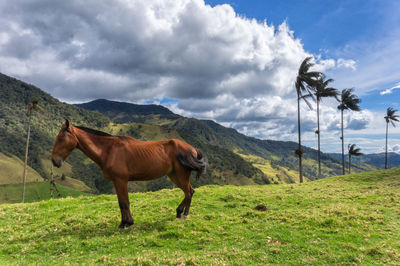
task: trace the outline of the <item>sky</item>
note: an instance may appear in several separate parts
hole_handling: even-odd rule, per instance
[[[345,112],[345,143],[356,143],[364,153],[383,152],[385,142],[385,112],[388,107],[400,108],[400,0],[344,0],[326,1],[306,0],[302,1],[284,0],[257,1],[253,0],[145,0],[89,0],[85,1],[33,0],[10,1],[0,0],[0,72],[33,84],[61,100],[70,103],[84,102],[100,98],[137,103],[159,103],[184,116],[213,120],[247,135],[263,139],[297,141],[297,113],[294,83],[299,66],[306,56],[313,56],[314,69],[335,80],[331,85],[337,89],[352,88],[361,99],[361,112]],[[321,149],[325,152],[340,152],[340,115],[335,100],[329,99],[321,103]],[[316,148],[316,107],[310,110],[304,102],[301,108],[303,145]],[[400,124],[396,127],[389,126],[389,150],[400,152]]]

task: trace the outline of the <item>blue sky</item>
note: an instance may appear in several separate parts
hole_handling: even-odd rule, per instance
[[[398,1],[378,0],[373,1],[369,0],[329,0],[325,1],[317,0],[306,0],[302,1],[280,0],[259,1],[255,0],[236,0],[232,1],[226,0],[206,0],[207,3],[213,6],[221,4],[228,4],[232,6],[236,12],[249,18],[255,18],[261,21],[265,20],[274,25],[279,25],[285,21],[294,32],[296,37],[301,39],[305,49],[315,54],[327,51],[334,51],[355,40],[362,41],[369,41],[372,39],[382,38],[387,34],[386,30],[391,24],[399,21],[397,15],[397,20],[393,17],[388,16],[388,13],[396,13],[399,6]]]
[[[357,143],[367,153],[384,151],[385,125],[383,118],[387,107],[400,108],[400,0],[301,1],[287,0],[262,1],[240,0],[135,0],[111,2],[107,0],[63,1],[30,0],[26,1],[0,1],[0,72],[36,85],[60,100],[71,103],[83,102],[101,98],[138,103],[159,103],[184,116],[212,120],[250,136],[265,139],[297,141],[296,97],[294,82],[299,65],[306,56],[314,56],[315,68],[336,81],[331,85],[340,89],[353,87],[362,100],[362,112],[345,112],[345,143]],[[321,105],[321,136],[322,152],[340,152],[340,115],[333,100],[325,100]],[[302,138],[305,145],[316,148],[316,112],[302,104]],[[400,126],[390,129],[389,150],[400,152]]]
[[[381,94],[385,90],[394,87],[400,87],[400,55],[400,42],[400,1],[381,0],[330,0],[326,1],[314,0],[297,1],[283,0],[262,1],[252,0],[205,0],[212,6],[223,4],[230,4],[238,14],[276,25],[286,22],[294,33],[294,38],[300,38],[305,50],[315,55],[319,55],[323,58],[330,58],[341,57],[354,60],[359,64],[370,63],[369,67],[363,66],[367,73],[358,73],[359,65],[356,71],[340,70],[327,70],[327,74],[340,84],[337,88],[354,87],[362,99],[361,106],[364,110],[369,110],[383,116],[388,106],[400,110],[400,88],[393,89],[390,94]],[[366,128],[365,132],[352,132],[351,137],[363,136],[364,141],[382,141],[383,133],[369,132]],[[362,85],[356,82],[344,85],[350,80],[352,75],[358,76],[365,79]],[[381,77],[378,82],[374,80],[374,70],[375,66],[377,75],[384,73],[382,69],[388,72],[388,78]],[[399,144],[400,132],[396,129],[390,129],[395,131],[392,136],[396,138],[395,143]],[[384,67],[387,61],[396,66],[396,68]],[[373,147],[368,152],[378,152],[379,148]],[[382,56],[381,51],[386,49],[391,50]],[[307,144],[314,146],[311,142]],[[367,75],[372,72],[371,76]],[[373,80],[368,83],[369,79]]]

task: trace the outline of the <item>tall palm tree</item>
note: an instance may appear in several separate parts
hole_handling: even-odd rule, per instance
[[[390,107],[387,109],[387,113],[385,117],[384,117],[387,124],[386,125],[386,139],[385,158],[385,169],[389,168],[388,167],[388,125],[390,121],[394,128],[395,126],[395,125],[394,121],[398,122],[399,120],[399,116],[395,114],[397,111]]]
[[[23,181],[22,199],[22,203],[24,202],[25,196],[25,187],[27,171],[28,150],[29,147],[30,135],[31,119],[33,111],[39,111],[42,109],[39,105],[39,100],[37,99],[32,99],[31,102],[29,102],[26,108],[27,109],[28,117],[28,130],[26,143],[25,156],[24,164]]]
[[[348,166],[349,168],[349,173],[351,173],[351,156],[359,156],[364,154],[360,152],[360,148],[356,148],[356,144],[349,144],[348,147],[349,164]]]
[[[338,93],[337,89],[330,87],[328,87],[329,83],[333,82],[333,79],[328,79],[324,80],[326,76],[322,75],[321,75],[315,87],[315,96],[317,104],[317,127],[318,127],[316,132],[318,136],[318,179],[322,178],[321,177],[321,169],[320,148],[320,131],[319,106],[322,99],[323,98],[331,97],[335,97],[337,100],[338,94]]]
[[[299,157],[299,179],[301,183],[303,182],[302,165],[302,156],[303,152],[301,148],[301,137],[300,116],[300,100],[303,99],[307,103],[309,107],[311,107],[306,98],[309,97],[313,97],[312,91],[314,86],[316,85],[317,79],[321,76],[321,72],[312,71],[308,71],[314,64],[310,62],[313,57],[308,57],[303,60],[300,66],[297,77],[295,83],[296,90],[297,94],[298,120],[298,137],[299,143],[298,148],[295,152]]]
[[[359,103],[362,101],[354,94],[353,93],[353,89],[351,88],[349,89],[343,89],[341,93],[340,103],[337,108],[341,111],[341,131],[342,151],[342,166],[343,176],[345,173],[345,168],[344,149],[344,133],[343,116],[344,110],[360,111]]]

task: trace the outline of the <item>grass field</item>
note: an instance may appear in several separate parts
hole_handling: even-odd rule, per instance
[[[193,199],[190,217],[186,220],[178,220],[174,217],[176,208],[184,194],[177,189],[145,193],[132,193],[130,197],[135,224],[128,229],[118,229],[120,216],[116,195],[86,196],[45,201],[27,204],[0,204],[0,264],[92,264],[187,265],[222,264],[249,265],[282,264],[288,265],[311,264],[315,265],[328,264],[400,264],[400,169],[386,170],[336,177],[300,184],[253,186],[205,186],[197,189]],[[254,209],[259,203],[266,206],[265,212]]]
[[[27,183],[25,189],[25,202],[33,202],[50,199],[50,193],[49,189],[50,187],[49,182],[38,182],[34,183]],[[8,185],[0,185],[0,203],[17,203],[21,202],[22,194],[22,184],[10,184]],[[56,185],[62,197],[66,197],[68,196],[75,197],[86,194],[79,191],[58,184]],[[54,197],[59,197],[56,191],[53,192]]]

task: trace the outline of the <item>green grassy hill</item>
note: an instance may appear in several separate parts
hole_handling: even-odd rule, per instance
[[[270,264],[298,265],[303,264],[363,264],[400,265],[400,168],[391,170],[339,176],[302,184],[251,186],[205,186],[197,189],[193,198],[190,217],[184,221],[175,219],[175,209],[184,195],[178,189],[129,194],[135,223],[130,229],[118,229],[120,215],[116,195],[87,196],[52,200],[28,204],[0,204],[0,264],[130,264],[151,265],[155,264],[176,265],[233,264],[237,265]],[[264,211],[255,209],[260,203],[267,207]]]
[[[25,202],[35,202],[50,199],[50,187],[49,182],[34,182],[30,183],[27,183],[25,189]],[[22,184],[9,184],[7,185],[0,185],[0,203],[17,203],[21,202],[22,192]],[[75,197],[88,194],[75,189],[71,189],[69,183],[68,186],[57,184],[56,186],[60,193],[58,196],[57,190],[53,192],[53,198],[64,197]]]
[[[7,184],[13,184],[22,183],[23,174],[24,170],[24,162],[15,156],[8,156],[0,152],[0,185]],[[44,180],[35,170],[28,166],[27,171],[26,182],[40,182]]]
[[[106,117],[96,112],[87,111],[72,105],[61,102],[34,86],[4,75],[0,73],[0,151],[8,156],[16,155],[20,160],[24,159],[27,124],[28,119],[26,111],[27,104],[33,99],[38,99],[43,111],[32,116],[31,139],[30,144],[28,165],[32,167],[42,178],[49,178],[49,174],[50,170],[43,165],[43,160],[49,160],[55,137],[61,126],[61,122],[66,118],[72,118],[75,124],[82,124],[90,127],[99,128],[108,124],[110,120]],[[96,187],[96,182],[100,185],[103,179],[100,169],[93,164],[89,165],[82,165],[85,156],[79,152],[74,152],[69,162],[72,167],[72,171],[71,176],[79,179],[98,192],[104,187],[107,191],[107,186]],[[3,173],[1,168],[0,170],[0,177]]]

